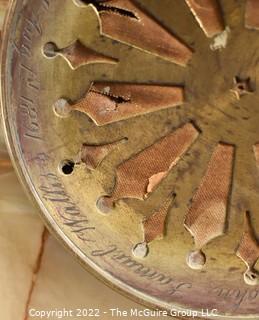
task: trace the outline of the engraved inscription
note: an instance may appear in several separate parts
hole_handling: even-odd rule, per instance
[[[66,191],[65,188],[59,178],[55,173],[49,172],[43,172],[47,164],[50,160],[49,156],[44,153],[41,153],[31,160],[36,163],[41,172],[40,177],[40,181],[39,189],[41,192],[41,197],[45,200],[51,202],[55,207],[58,214],[62,220],[64,225],[68,227],[80,240],[87,242],[95,242],[92,237],[91,232],[95,230],[95,226],[92,225],[86,215],[81,212],[79,208],[76,204],[71,198]]]
[[[118,263],[127,270],[134,273],[140,278],[144,278],[160,286],[168,286],[168,291],[170,295],[181,294],[183,290],[188,290],[192,288],[192,283],[187,283],[181,282],[183,283],[176,282],[175,279],[170,276],[160,272],[152,268],[147,267],[142,263],[135,260],[121,251],[116,245],[111,245],[107,247],[102,249],[94,250],[91,253],[92,256],[97,257],[102,257],[106,256],[110,258],[114,262]]]
[[[232,289],[225,287],[215,287],[208,292],[208,293],[218,298],[226,300],[231,304],[233,304],[235,309],[237,309],[242,305],[249,302],[254,302],[258,303],[259,299],[259,289]]]
[[[38,99],[37,97],[39,93],[40,87],[40,82],[36,73],[32,69],[31,67],[27,66],[23,63],[20,65],[21,69],[22,77],[25,83],[27,89],[24,94],[20,95],[19,108],[22,115],[24,126],[24,131],[23,135],[28,138],[37,139],[42,139],[42,135],[41,128],[38,117]]]
[[[57,176],[53,173],[41,174],[41,178],[45,181],[39,187],[42,193],[42,198],[53,203],[58,204],[60,209],[57,208],[57,211],[60,217],[62,218],[64,225],[68,226],[71,230],[80,239],[87,242],[92,241],[88,236],[88,232],[95,229],[95,227],[90,225],[89,221],[86,216],[82,216],[81,211],[69,196],[66,191],[64,187]]]
[[[32,12],[28,13],[24,20],[25,20],[24,28],[20,40],[20,44],[16,43],[14,39],[12,43],[16,53],[22,62],[19,63],[17,73],[20,77],[16,80],[23,84],[23,92],[21,93],[17,102],[19,107],[18,112],[21,118],[21,134],[23,137],[35,140],[43,140],[41,127],[39,122],[38,111],[38,103],[40,87],[40,82],[36,66],[31,66],[31,61],[33,53],[33,44],[34,40],[42,36],[42,28],[40,16],[41,16],[42,12],[48,10],[49,6],[49,1],[47,0],[42,1],[38,12]]]

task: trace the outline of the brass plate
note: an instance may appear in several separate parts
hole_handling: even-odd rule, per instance
[[[220,318],[259,319],[259,291],[257,265],[259,254],[258,236],[259,228],[258,208],[259,176],[258,75],[259,41],[258,21],[259,9],[256,0],[241,1],[227,0],[141,0],[137,1],[123,0],[84,1],[76,0],[18,0],[12,2],[4,32],[2,60],[2,111],[9,148],[20,177],[40,207],[46,222],[53,231],[71,250],[80,261],[107,282],[145,304],[163,309],[196,310],[202,318],[202,310],[216,310]],[[214,318],[210,312],[205,318]]]

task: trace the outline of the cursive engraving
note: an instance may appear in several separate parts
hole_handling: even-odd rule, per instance
[[[89,232],[94,231],[95,227],[91,225],[89,220],[86,215],[81,212],[79,208],[76,204],[70,197],[67,193],[65,188],[60,179],[55,173],[49,172],[44,172],[44,168],[46,168],[50,158],[46,153],[39,153],[32,159],[29,161],[33,161],[38,167],[41,171],[40,178],[39,190],[41,191],[41,196],[44,200],[52,203],[55,207],[56,211],[62,220],[64,225],[70,228],[71,231],[81,240],[85,242],[96,242],[90,236]]]
[[[33,50],[33,46],[34,40],[42,36],[41,16],[42,10],[46,11],[49,7],[49,0],[43,0],[36,12],[29,12],[25,14],[24,23],[19,43],[16,43],[16,39],[12,41],[12,45],[18,58],[16,73],[14,78],[23,84],[22,91],[18,96],[18,117],[21,119],[20,124],[20,132],[23,137],[35,140],[41,140],[43,139],[38,117],[39,103],[38,103],[40,88],[40,82],[38,73],[36,69],[36,65],[32,66]]]
[[[59,215],[63,220],[64,225],[68,226],[77,237],[84,241],[95,241],[88,238],[88,231],[95,230],[95,226],[90,226],[88,218],[82,215],[80,210],[71,198],[70,198],[61,182],[56,174],[52,173],[47,173],[45,174],[41,174],[41,178],[45,181],[38,187],[42,192],[42,198],[53,203],[58,204],[57,211]]]
[[[127,269],[127,270],[132,272],[141,278],[146,278],[151,281],[161,286],[170,285],[169,293],[171,296],[176,294],[180,292],[185,289],[192,289],[192,283],[176,283],[175,279],[152,268],[147,267],[142,263],[137,261],[130,256],[125,254],[115,245],[111,245],[103,249],[94,250],[90,253],[94,257],[98,256],[101,257],[108,256],[111,260],[116,262]]]
[[[225,300],[229,301],[233,304],[236,309],[240,307],[243,303],[247,302],[247,303],[259,300],[259,289],[243,289],[245,290],[237,289],[232,289],[221,287],[214,287],[209,293],[214,295]]]

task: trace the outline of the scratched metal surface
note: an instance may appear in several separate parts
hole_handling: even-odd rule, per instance
[[[20,176],[41,208],[46,222],[53,231],[73,252],[85,266],[89,267],[100,277],[114,286],[123,290],[140,301],[167,309],[174,307],[181,309],[218,309],[221,317],[259,319],[258,286],[250,287],[244,281],[245,264],[236,256],[235,251],[242,237],[245,211],[251,211],[253,227],[258,230],[258,176],[253,147],[258,141],[257,108],[258,93],[256,89],[258,52],[259,41],[257,31],[244,28],[245,1],[220,0],[226,26],[231,30],[226,48],[219,51],[211,50],[212,39],[205,36],[184,1],[168,0],[161,2],[150,0],[139,1],[141,5],[193,49],[191,61],[184,67],[133,47],[100,35],[96,11],[90,6],[82,7],[69,0],[55,1],[26,0],[13,2],[4,39],[2,94],[4,121],[10,149]],[[66,118],[57,117],[53,111],[52,105],[61,97],[74,101],[81,99],[92,81],[110,81],[184,86],[186,103],[178,107],[161,110],[99,127],[85,114],[76,111]],[[118,201],[109,216],[101,214],[96,205],[98,197],[112,193],[116,167],[170,132],[192,121],[199,130],[198,139],[150,197],[144,201],[132,199]],[[193,238],[185,229],[184,224],[192,230],[185,219],[190,203],[205,174],[212,155],[219,143],[235,148],[234,161],[230,160],[234,174],[230,186],[230,196],[224,195],[227,214],[218,234],[203,249],[207,257],[206,266],[201,270],[192,270],[186,263],[186,255],[193,247]],[[104,54],[119,59],[117,66],[110,64],[86,65],[75,70],[60,55],[54,59],[49,59],[42,53],[46,43],[55,42],[59,48],[64,48],[79,39]],[[150,253],[143,260],[132,256],[132,247],[141,241],[143,234],[141,223],[172,191],[177,195],[167,218],[165,237],[160,241],[150,243]],[[121,139],[126,137],[128,141],[112,153],[93,171],[86,170],[84,164],[76,166],[72,175],[66,176],[59,172],[60,162],[66,159],[74,159],[83,144],[103,144]],[[240,97],[233,80],[237,76],[243,79],[251,78],[252,88],[248,88],[249,94]],[[221,231],[228,226],[227,232]]]

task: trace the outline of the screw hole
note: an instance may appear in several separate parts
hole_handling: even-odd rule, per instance
[[[57,100],[53,105],[53,110],[56,116],[63,118],[66,118],[70,116],[71,108],[71,107],[69,103],[66,99],[60,98],[62,99]]]
[[[71,175],[73,173],[75,165],[74,161],[70,160],[65,160],[61,162],[60,168],[61,170],[64,175]]]
[[[46,43],[43,49],[43,52],[46,57],[50,58],[54,58],[57,54],[58,49],[55,43],[49,42],[47,43]]]

